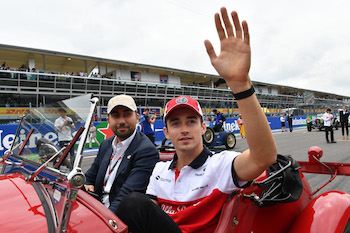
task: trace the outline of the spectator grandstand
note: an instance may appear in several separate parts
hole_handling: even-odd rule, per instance
[[[210,115],[212,108],[220,109],[227,117],[238,116],[238,110],[232,94],[221,77],[214,75],[175,69],[100,58],[14,46],[0,44],[0,78],[1,82],[0,91],[0,108],[24,108],[36,107],[83,94],[92,93],[100,99],[102,107],[107,105],[107,101],[113,96],[123,93],[132,96],[139,107],[150,106],[163,108],[167,101],[179,95],[187,95],[197,99],[201,104],[206,115]],[[261,105],[267,116],[279,115],[284,109],[293,108],[303,109],[305,114],[315,114],[324,112],[326,108],[338,109],[343,105],[349,105],[350,97],[310,90],[253,81]],[[5,118],[0,112],[0,121]],[[103,114],[101,109],[99,115]]]

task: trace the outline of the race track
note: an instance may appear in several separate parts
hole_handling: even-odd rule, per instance
[[[290,155],[298,161],[308,161],[308,151],[311,146],[319,146],[323,151],[323,155],[320,161],[329,162],[350,163],[350,141],[343,141],[342,139],[341,130],[335,130],[334,132],[335,144],[331,143],[326,143],[325,132],[316,130],[309,132],[305,129],[300,129],[292,132],[277,132],[273,133],[277,146],[279,154],[286,155]],[[317,195],[330,190],[338,190],[350,193],[350,177],[342,176],[337,176],[332,182],[318,192]],[[309,174],[305,174],[313,191],[318,188],[330,179],[330,175]],[[237,143],[235,150],[242,151],[248,147],[246,141],[241,139]]]

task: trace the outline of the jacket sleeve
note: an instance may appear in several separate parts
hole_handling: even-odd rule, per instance
[[[159,160],[159,155],[157,150],[147,137],[146,139],[138,143],[139,147],[135,154],[131,156],[135,156],[132,162],[132,167],[126,180],[123,184],[118,193],[110,205],[109,209],[115,213],[118,207],[121,200],[127,195],[132,192],[138,192],[145,193],[151,174],[155,165]]]
[[[108,144],[106,140],[104,140],[101,144],[98,151],[96,158],[95,157],[94,161],[91,166],[85,174],[86,178],[86,180],[85,184],[88,185],[94,185],[95,187],[95,183],[97,175],[104,152],[103,148],[104,148],[109,145],[106,144]]]

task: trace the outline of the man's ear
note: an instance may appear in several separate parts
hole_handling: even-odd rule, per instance
[[[203,136],[206,131],[206,125],[204,121],[202,123],[202,134]]]
[[[107,116],[107,121],[109,125],[109,116]]]
[[[170,139],[167,128],[165,127],[163,127],[163,131],[165,136],[169,141]]]

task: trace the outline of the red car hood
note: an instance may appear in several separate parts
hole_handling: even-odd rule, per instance
[[[0,178],[0,217],[1,221],[0,228],[2,232],[47,232],[48,230],[46,218],[42,204],[32,184],[26,182],[21,174],[15,174],[1,175]]]
[[[0,232],[25,233],[49,232],[45,212],[43,206],[36,191],[31,183],[25,181],[25,177],[19,173],[12,173],[10,174],[0,175]],[[120,221],[116,216],[98,201],[88,194],[80,190],[79,189],[77,200],[73,205],[72,211],[67,232],[117,232],[115,233],[127,232],[127,226]],[[115,221],[119,229],[113,229],[109,222],[111,220]]]

